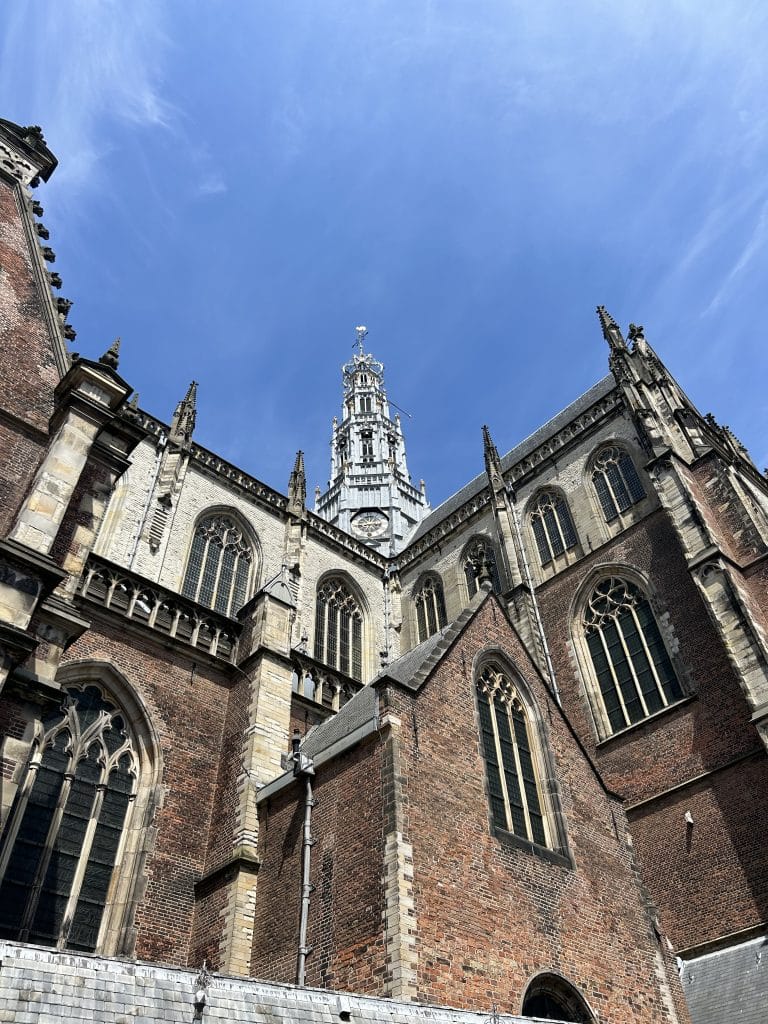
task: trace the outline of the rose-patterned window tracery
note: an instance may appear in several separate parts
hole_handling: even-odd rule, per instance
[[[315,629],[315,657],[327,665],[356,679],[362,679],[362,640],[363,618],[357,602],[343,579],[339,577],[332,577],[325,580],[317,591]]]
[[[253,556],[252,549],[239,525],[229,516],[218,514],[202,519],[196,527],[182,590],[183,595],[225,615],[234,616],[247,599]]]
[[[446,625],[447,620],[442,582],[436,576],[428,576],[419,589],[415,597],[417,620],[418,642],[422,642]]]
[[[545,820],[535,767],[530,725],[526,711],[510,678],[496,664],[489,664],[481,673],[476,684],[482,746],[486,768],[492,821],[498,827],[542,846],[549,845]]]
[[[63,705],[44,716],[27,770],[5,830],[5,841],[0,854],[0,937],[91,952],[95,950],[124,828],[136,793],[138,766],[132,735],[121,711],[95,686],[68,689]]]
[[[610,577],[603,580],[596,586],[586,605],[583,618],[583,628],[597,683],[601,703],[612,732],[643,719],[682,698],[683,693],[648,599],[635,584],[617,577]]]
[[[611,522],[628,509],[639,502],[646,496],[644,488],[632,459],[627,452],[616,446],[610,446],[602,450],[595,462],[592,477],[601,506],[607,522]]]

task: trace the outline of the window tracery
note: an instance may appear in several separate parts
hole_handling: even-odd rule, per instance
[[[478,538],[470,543],[465,551],[463,565],[468,594],[471,599],[478,591],[478,584],[477,580],[483,561],[487,564],[491,576],[492,586],[495,593],[501,593],[501,583],[493,545],[488,541],[482,538]]]
[[[363,616],[356,600],[343,579],[339,577],[329,577],[317,590],[315,626],[315,657],[327,665],[358,680],[362,680],[362,648]]]
[[[534,763],[532,743],[528,716],[511,680],[498,666],[491,664],[482,671],[476,683],[483,754],[486,766],[492,821],[498,827],[542,846],[548,845],[544,815]]]
[[[444,627],[447,621],[442,581],[435,576],[429,576],[423,582],[414,599],[416,608],[418,640],[419,644]]]
[[[544,492],[538,498],[531,511],[530,518],[542,568],[577,544],[577,538],[569,508],[563,496],[555,492]]]
[[[120,710],[93,684],[82,689],[68,688],[63,705],[43,718],[41,732],[6,829],[5,843],[0,854],[0,937],[91,952],[95,949],[123,833],[137,789],[138,762],[132,735]]]
[[[242,530],[231,516],[217,514],[205,518],[198,523],[195,531],[182,590],[183,596],[190,598],[225,615],[234,616],[247,599],[253,556],[253,551]]]
[[[610,577],[603,580],[596,586],[586,604],[582,624],[598,688],[600,701],[612,733],[643,719],[682,698],[684,694],[667,651],[648,599],[636,585],[618,577]]]
[[[609,446],[601,451],[594,464],[592,478],[606,522],[611,522],[628,509],[646,497],[645,491],[631,456],[625,451],[617,446]]]

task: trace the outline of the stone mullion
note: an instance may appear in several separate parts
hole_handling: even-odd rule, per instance
[[[612,659],[605,640],[604,632],[602,628],[597,629],[603,649],[608,667],[612,678],[619,702],[626,725],[630,724],[630,717],[627,710],[623,694],[614,667]],[[610,721],[610,717],[602,693],[600,693],[602,704],[611,730]]]
[[[108,782],[104,781],[97,785],[94,801],[82,845],[76,870],[73,879],[69,897],[63,914],[61,930],[57,944],[58,949],[65,948],[79,898],[85,873],[90,856],[93,840],[101,811]]]
[[[27,806],[29,797],[31,793],[41,765],[42,752],[38,751],[39,759],[29,764],[26,773],[22,786],[18,792],[17,803],[14,815],[7,824],[3,838],[4,844],[0,861],[0,884],[2,884],[5,874]]]
[[[518,780],[519,789],[527,830],[527,838],[533,841],[533,830],[531,821],[527,795],[525,788],[525,781],[520,758],[515,729],[515,725],[512,713],[512,704],[509,700],[505,701],[507,718],[510,731],[510,735]],[[528,736],[529,750],[530,748],[530,737]],[[527,735],[527,719],[525,725]]]
[[[658,693],[664,706],[668,706],[669,702],[663,685],[659,676],[656,664],[648,647],[646,636],[638,617],[635,608],[631,607],[631,612],[654,680],[656,687]],[[642,692],[640,689],[641,698],[642,700]]]
[[[496,703],[494,698],[495,690],[493,694],[486,691],[489,705],[490,715],[494,738],[494,745],[496,752],[499,778],[503,796],[505,812],[507,820],[507,831],[514,832],[511,810],[511,804],[508,791],[503,756],[498,728]]]
[[[626,642],[619,615],[616,615],[614,619],[617,634],[619,638],[635,688],[640,703],[645,717],[648,717],[650,713],[643,694],[632,657]],[[642,638],[642,632],[639,628],[639,623],[636,622]],[[633,609],[629,610],[633,615]]]
[[[54,813],[46,837],[43,854],[21,924],[19,935],[19,940],[23,942],[28,940],[28,935],[36,913],[44,881],[53,851],[53,847],[60,828],[64,812],[74,778],[75,770],[71,770],[65,773]],[[77,760],[73,755],[70,760],[70,768],[74,769]]]

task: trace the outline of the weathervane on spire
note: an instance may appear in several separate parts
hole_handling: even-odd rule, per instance
[[[360,356],[364,355],[364,350],[363,343],[368,331],[367,327],[364,325],[360,325],[355,328],[357,338],[355,343],[358,347]]]

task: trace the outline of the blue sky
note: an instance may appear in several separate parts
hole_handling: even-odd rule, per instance
[[[699,407],[733,427],[762,467],[768,464],[765,315],[768,223],[768,4],[756,3],[456,0],[259,0],[254,2],[9,0],[0,13],[0,117],[41,125],[61,166],[39,193],[78,337],[74,349],[96,356],[119,334],[123,339],[121,371],[140,393],[142,406],[166,420],[192,377],[200,381],[197,440],[283,491],[297,448],[305,449],[310,487],[327,481],[330,421],[340,404],[340,365],[351,353],[356,323],[368,324],[370,348],[386,363],[390,398],[414,416],[405,422],[410,470],[436,504],[482,468],[481,423],[488,422],[500,450],[511,447],[607,372],[607,353],[593,308],[604,303],[623,326],[635,320]]]

